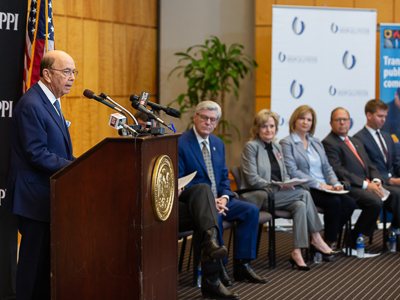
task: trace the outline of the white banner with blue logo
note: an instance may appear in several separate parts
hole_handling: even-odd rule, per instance
[[[399,141],[400,137],[400,24],[380,24],[380,68],[379,72],[380,80],[379,95],[380,99],[388,104],[389,108],[387,118],[382,130],[390,133],[396,143],[397,149],[400,150],[400,145]]]
[[[311,106],[317,113],[317,123],[315,137],[322,140],[331,130],[329,122],[331,111],[338,106],[343,107],[349,111],[352,121],[352,126],[348,134],[352,135],[362,128],[366,121],[364,110],[365,103],[369,100],[375,98],[376,27],[377,13],[373,10],[287,6],[273,6],[271,92],[271,109],[280,116],[280,127],[276,138],[281,139],[289,134],[289,120],[292,113],[299,106],[305,104]]]

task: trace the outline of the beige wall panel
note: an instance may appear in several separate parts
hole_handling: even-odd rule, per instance
[[[300,6],[314,6],[314,0],[276,0],[276,4],[279,5],[283,5]]]
[[[98,0],[86,0],[82,1],[83,5],[83,17],[86,18],[94,19],[98,19],[99,5],[99,4]]]
[[[67,50],[67,44],[68,40],[67,33],[67,18],[63,16],[54,16],[53,23],[54,23],[55,33],[54,38],[55,36],[55,49],[65,51]]]
[[[88,138],[88,133],[84,130],[83,125],[83,116],[82,111],[83,97],[69,97],[65,99],[64,95],[62,102],[62,106],[63,114],[65,115],[65,119],[71,122],[71,126],[69,128],[70,133],[73,146],[73,155],[76,157],[80,155],[84,152],[84,148],[83,141]],[[76,88],[73,85],[72,89]]]
[[[128,16],[127,11],[127,7],[129,2],[133,2],[135,1],[119,0],[114,0],[114,10],[113,21],[121,23],[125,23],[126,20]]]
[[[88,89],[93,90],[97,95],[99,87],[99,22],[95,21],[87,20],[83,20],[83,54],[84,58],[82,71],[83,85],[82,93],[84,89]]]
[[[255,114],[256,114],[262,109],[270,109],[271,107],[271,101],[270,97],[256,97],[255,102]]]
[[[133,93],[133,91],[145,91],[155,95],[156,91],[156,29],[133,26],[127,26],[127,34],[126,39],[127,43],[126,47],[128,71],[128,78],[127,85],[128,93]]]
[[[106,0],[98,0],[99,6],[98,19],[101,20],[111,21],[113,20],[114,10],[114,1]]]
[[[53,14],[58,15],[66,15],[67,11],[67,0],[54,0],[56,1],[52,1]]]
[[[113,39],[113,24],[106,22],[99,22],[99,29],[100,35],[98,35],[98,41],[99,45],[98,53],[99,55],[97,64],[98,64],[99,87],[100,91],[98,92],[103,92],[109,95],[114,95],[113,84],[113,52],[115,45],[112,43]]]
[[[320,6],[335,7],[347,7],[349,8],[354,7],[354,0],[316,0],[315,3],[316,6]]]
[[[135,1],[127,1],[126,12],[127,12],[126,17],[126,23],[153,27],[157,27],[157,0],[137,0]]]
[[[372,0],[354,0],[355,2],[355,7],[358,8],[362,8],[377,9],[377,23],[392,23],[393,21],[393,10],[394,4],[393,0],[378,0],[380,1]]]
[[[256,27],[255,32],[255,59],[260,66],[256,69],[256,96],[269,96],[271,91],[271,56],[272,34],[272,27]]]
[[[79,0],[70,0],[68,1],[67,10],[67,14],[68,16],[81,17],[83,16],[83,2],[85,1]]]
[[[128,70],[134,67],[127,65],[126,52],[127,47],[126,46],[127,41],[126,34],[126,25],[117,24],[113,24],[113,35],[112,44],[113,48],[112,55],[113,62],[112,69],[112,77],[111,79],[113,83],[113,95],[127,95],[128,93],[127,86]]]
[[[255,20],[256,26],[265,25],[272,25],[272,5],[274,4],[274,0],[256,0],[255,3]]]
[[[400,23],[400,14],[398,13],[396,14],[395,12],[399,12],[400,10],[400,0],[394,0],[394,6],[393,10],[394,20],[395,23]]]
[[[67,30],[68,36],[67,51],[73,58],[75,62],[75,66],[78,71],[82,72],[83,68],[83,59],[84,61],[83,52],[83,20],[79,19],[71,18],[67,18]],[[83,91],[83,76],[81,77],[82,74],[77,77],[74,83],[74,85],[69,94],[69,96],[81,96]]]

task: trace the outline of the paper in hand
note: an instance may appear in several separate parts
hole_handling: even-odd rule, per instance
[[[197,171],[194,172],[186,176],[182,177],[178,179],[178,189],[180,189],[184,187],[188,184],[190,183],[197,173]]]

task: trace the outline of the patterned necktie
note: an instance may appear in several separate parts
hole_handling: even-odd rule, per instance
[[[365,170],[365,166],[362,160],[358,154],[356,150],[350,142],[348,138],[346,137],[344,140],[344,141],[346,144],[351,150],[361,163],[363,166]]]
[[[210,178],[212,184],[211,188],[215,198],[217,198],[217,194],[216,183],[214,175],[213,167],[211,157],[207,147],[207,142],[205,141],[202,142],[203,145],[202,152],[205,163],[206,164],[207,172]]]
[[[381,138],[381,135],[379,131],[376,131],[376,133],[380,142],[383,152],[386,158],[386,164],[389,169],[389,154]]]
[[[60,104],[58,98],[54,103],[54,105],[57,110],[60,117],[63,122],[64,122],[63,113],[62,115]]]

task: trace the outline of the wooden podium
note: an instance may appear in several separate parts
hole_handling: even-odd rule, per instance
[[[177,262],[178,234],[178,209],[176,192],[171,214],[166,221],[158,221],[154,215],[151,199],[151,190],[152,174],[156,159],[161,155],[167,155],[171,158],[174,170],[175,186],[173,191],[177,191],[178,171],[178,135],[167,135],[155,137],[123,138],[107,138],[98,144],[51,177],[51,300],[91,299],[105,299],[109,300],[128,299],[178,299],[178,266]]]

